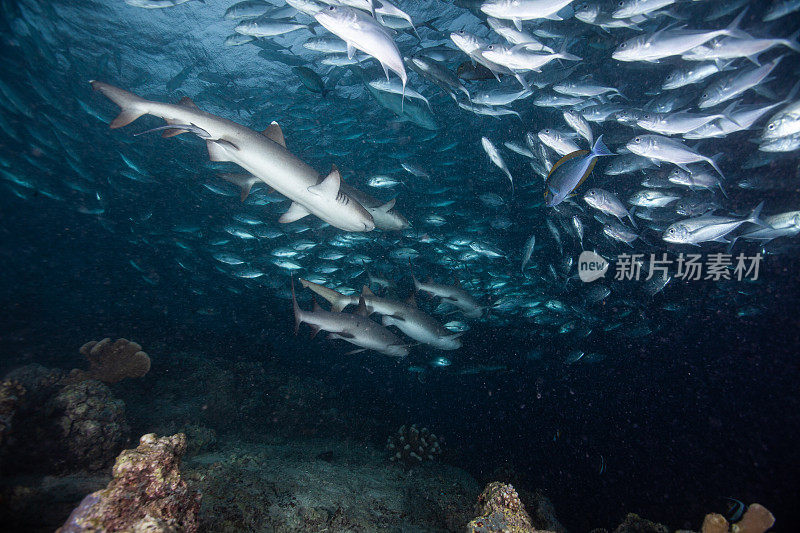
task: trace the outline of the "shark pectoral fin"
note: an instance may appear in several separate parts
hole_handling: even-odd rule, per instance
[[[310,214],[309,210],[300,204],[293,202],[290,206],[288,210],[279,218],[279,223],[288,223],[296,221]]]
[[[209,154],[210,161],[221,162],[233,162],[227,151],[229,149],[238,150],[238,147],[231,142],[220,139],[218,140],[207,140],[207,147]]]
[[[405,322],[405,321],[404,317],[399,314],[394,314],[390,315],[385,315],[397,321]]]
[[[286,148],[286,144],[284,135],[280,127],[274,120],[262,133],[264,136]]]
[[[367,350],[366,348],[359,348],[346,353],[344,354],[347,355],[352,355],[357,354],[363,352]]]
[[[258,178],[250,174],[242,174],[226,173],[224,174],[219,174],[220,177],[237,186],[241,189],[241,201],[244,202],[251,190],[253,185],[258,182]]]
[[[337,167],[333,165],[331,172],[324,180],[316,185],[309,187],[307,190],[313,194],[323,197],[335,199],[338,195],[341,184],[341,177]]]
[[[320,327],[315,325],[311,325],[310,337],[308,338],[313,339],[314,339],[321,329]]]

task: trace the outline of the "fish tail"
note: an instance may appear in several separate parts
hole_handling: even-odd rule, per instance
[[[121,108],[120,114],[111,122],[110,127],[114,129],[128,125],[146,113],[145,105],[149,102],[135,94],[113,86],[106,83],[94,80],[90,80],[89,82],[94,90],[99,91],[113,102]]]
[[[600,135],[597,139],[592,149],[592,153],[596,156],[608,156],[615,155],[602,141],[603,135]]]
[[[798,30],[789,37],[783,44],[794,51],[800,52],[800,42],[797,40],[800,36],[800,30]]]
[[[760,217],[764,204],[764,200],[755,207],[746,220],[746,222],[750,222],[760,226],[765,226],[767,225]]]

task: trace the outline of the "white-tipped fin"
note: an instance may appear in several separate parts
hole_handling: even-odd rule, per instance
[[[262,133],[264,136],[286,148],[286,144],[284,135],[280,127],[274,120]]]
[[[298,220],[310,214],[309,210],[300,204],[293,202],[290,206],[288,210],[279,218],[279,223],[290,223]]]
[[[321,182],[316,185],[309,187],[308,191],[318,196],[335,199],[338,195],[341,184],[341,176],[336,165],[333,165],[332,169],[328,176]]]

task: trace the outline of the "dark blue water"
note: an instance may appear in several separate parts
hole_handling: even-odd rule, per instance
[[[148,398],[161,393],[152,375],[168,376],[182,395],[182,368],[172,353],[213,361],[260,363],[339,388],[336,408],[370,422],[351,436],[378,447],[401,424],[425,424],[447,439],[442,461],[465,469],[481,483],[506,480],[523,490],[541,489],[552,499],[561,522],[572,532],[614,526],[630,511],[675,528],[699,528],[705,513],[727,511],[727,498],[764,504],[777,518],[776,531],[793,531],[800,522],[795,502],[800,472],[797,456],[800,256],[796,234],[765,243],[739,239],[733,253],[765,254],[758,281],[671,281],[653,296],[639,283],[605,279],[611,295],[591,303],[574,263],[582,250],[596,250],[609,259],[621,253],[723,253],[725,244],[673,245],[660,238],[667,225],[683,218],[673,211],[662,221],[640,219],[632,247],[609,238],[602,231],[608,223],[580,199],[586,187],[602,187],[626,202],[644,178],[663,176],[671,164],[617,176],[603,175],[605,161],[560,211],[542,205],[543,181],[525,156],[500,148],[517,185],[513,198],[507,179],[481,149],[481,137],[524,144],[524,135],[548,128],[567,129],[559,109],[540,107],[527,98],[508,105],[522,118],[477,116],[460,108],[430,81],[414,73],[409,84],[429,98],[438,129],[430,131],[381,107],[354,72],[341,73],[301,46],[311,35],[305,30],[270,39],[326,80],[341,78],[324,97],[303,87],[288,63],[259,57],[256,45],[223,46],[235,23],[221,18],[228,5],[192,3],[147,11],[120,2],[72,5],[29,1],[3,4],[1,76],[5,97],[0,104],[0,272],[0,371],[32,363],[68,370],[86,365],[77,348],[90,339],[126,337],[142,344],[152,358],[151,376],[113,386],[127,404],[133,440],[159,423],[148,416]],[[276,221],[290,203],[264,188],[243,204],[236,189],[215,176],[235,166],[209,162],[203,141],[187,134],[171,139],[135,134],[162,123],[150,116],[116,132],[107,127],[118,109],[88,86],[88,79],[101,79],[156,101],[173,102],[188,95],[203,109],[261,131],[273,119],[283,127],[288,149],[324,175],[335,162],[347,182],[385,201],[397,196],[396,208],[413,224],[408,230],[369,232],[340,247],[343,232],[311,216],[287,226]],[[468,319],[432,298],[417,295],[421,308],[444,323],[455,320],[468,325],[461,349],[447,353],[413,343],[408,358],[394,359],[371,351],[345,356],[353,347],[343,341],[292,335],[291,277],[324,276],[327,286],[346,292],[367,283],[366,269],[397,281],[398,289],[383,294],[403,299],[413,287],[406,249],[412,247],[414,274],[448,284],[455,278],[487,308],[479,319]],[[707,156],[720,153],[726,193],[670,188],[686,198],[696,194],[719,201],[718,215],[742,216],[763,200],[765,216],[794,211],[800,204],[797,151],[760,153],[757,144],[770,112],[748,130],[688,144]],[[610,55],[635,29],[602,31],[568,17],[559,23],[524,25],[560,33],[560,38],[542,38],[553,47],[578,36],[570,50],[584,58],[572,78],[591,73],[593,81],[619,88],[626,99],[603,100],[639,110],[659,93],[664,76],[683,62],[675,57],[657,64],[612,62]],[[397,2],[417,21],[428,21],[441,31],[419,27],[423,43],[405,32],[396,37],[404,55],[440,43],[455,50],[447,34],[463,28],[499,42],[480,19],[462,6],[433,2]],[[739,96],[741,105],[778,103],[798,78],[797,53],[788,49],[766,51],[761,63],[788,53],[770,79]],[[797,12],[774,22],[762,22],[765,7],[753,1],[741,27],[760,37],[789,37],[798,27]],[[215,428],[219,435],[244,435],[255,442],[270,435],[269,412],[231,413],[233,423]],[[724,28],[735,15],[707,22],[716,3],[669,7],[694,28]],[[590,124],[617,153],[641,130],[610,119]],[[295,271],[276,265],[275,249],[291,249],[298,239],[310,239],[316,247],[294,253]],[[520,88],[511,75],[464,84],[471,91]],[[211,256],[220,251],[234,254],[259,273],[253,280]],[[382,173],[405,183],[392,190],[370,188],[367,180]],[[520,272],[523,246],[532,233],[538,242],[528,271]],[[678,91],[688,100],[676,109],[693,111],[704,83]],[[239,387],[243,404],[263,396],[257,380]],[[165,86],[186,64],[196,66],[177,90]],[[570,221],[574,214],[585,226],[582,249]],[[505,205],[492,207],[479,199],[485,192],[500,195]],[[475,243],[488,245],[503,255],[499,260],[476,251]],[[400,167],[409,161],[431,176],[418,178]],[[372,80],[381,78],[381,69],[369,61],[362,66]],[[667,24],[658,18],[641,24],[648,34]],[[444,65],[452,71],[468,59],[463,53]],[[744,162],[759,156],[771,158],[752,170]],[[262,233],[251,239],[232,234],[231,228]],[[341,251],[342,259],[322,260],[324,251]],[[564,71],[570,64],[555,62],[545,72]],[[743,57],[731,69],[755,68]],[[312,306],[307,291],[299,297],[305,310]],[[429,222],[433,214],[445,218],[444,226]]]

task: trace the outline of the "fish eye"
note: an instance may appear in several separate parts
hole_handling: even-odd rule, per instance
[[[641,142],[641,138],[638,137],[634,139],[635,144],[636,143],[640,143]]]
[[[642,117],[646,120],[649,120],[650,119],[650,115],[648,114],[646,114]]]
[[[619,7],[623,7],[624,5],[624,1],[620,1],[618,4]]]
[[[775,129],[775,124],[773,123],[771,123],[768,125],[768,129],[771,131]]]
[[[702,96],[703,99],[708,98],[708,93],[704,93]]]
[[[330,11],[334,11],[335,10],[335,6],[331,6],[327,9]]]
[[[626,48],[627,44],[626,43],[622,43],[620,46],[620,48]]]
[[[671,234],[675,233],[675,229],[673,228],[671,228],[667,231]]]

